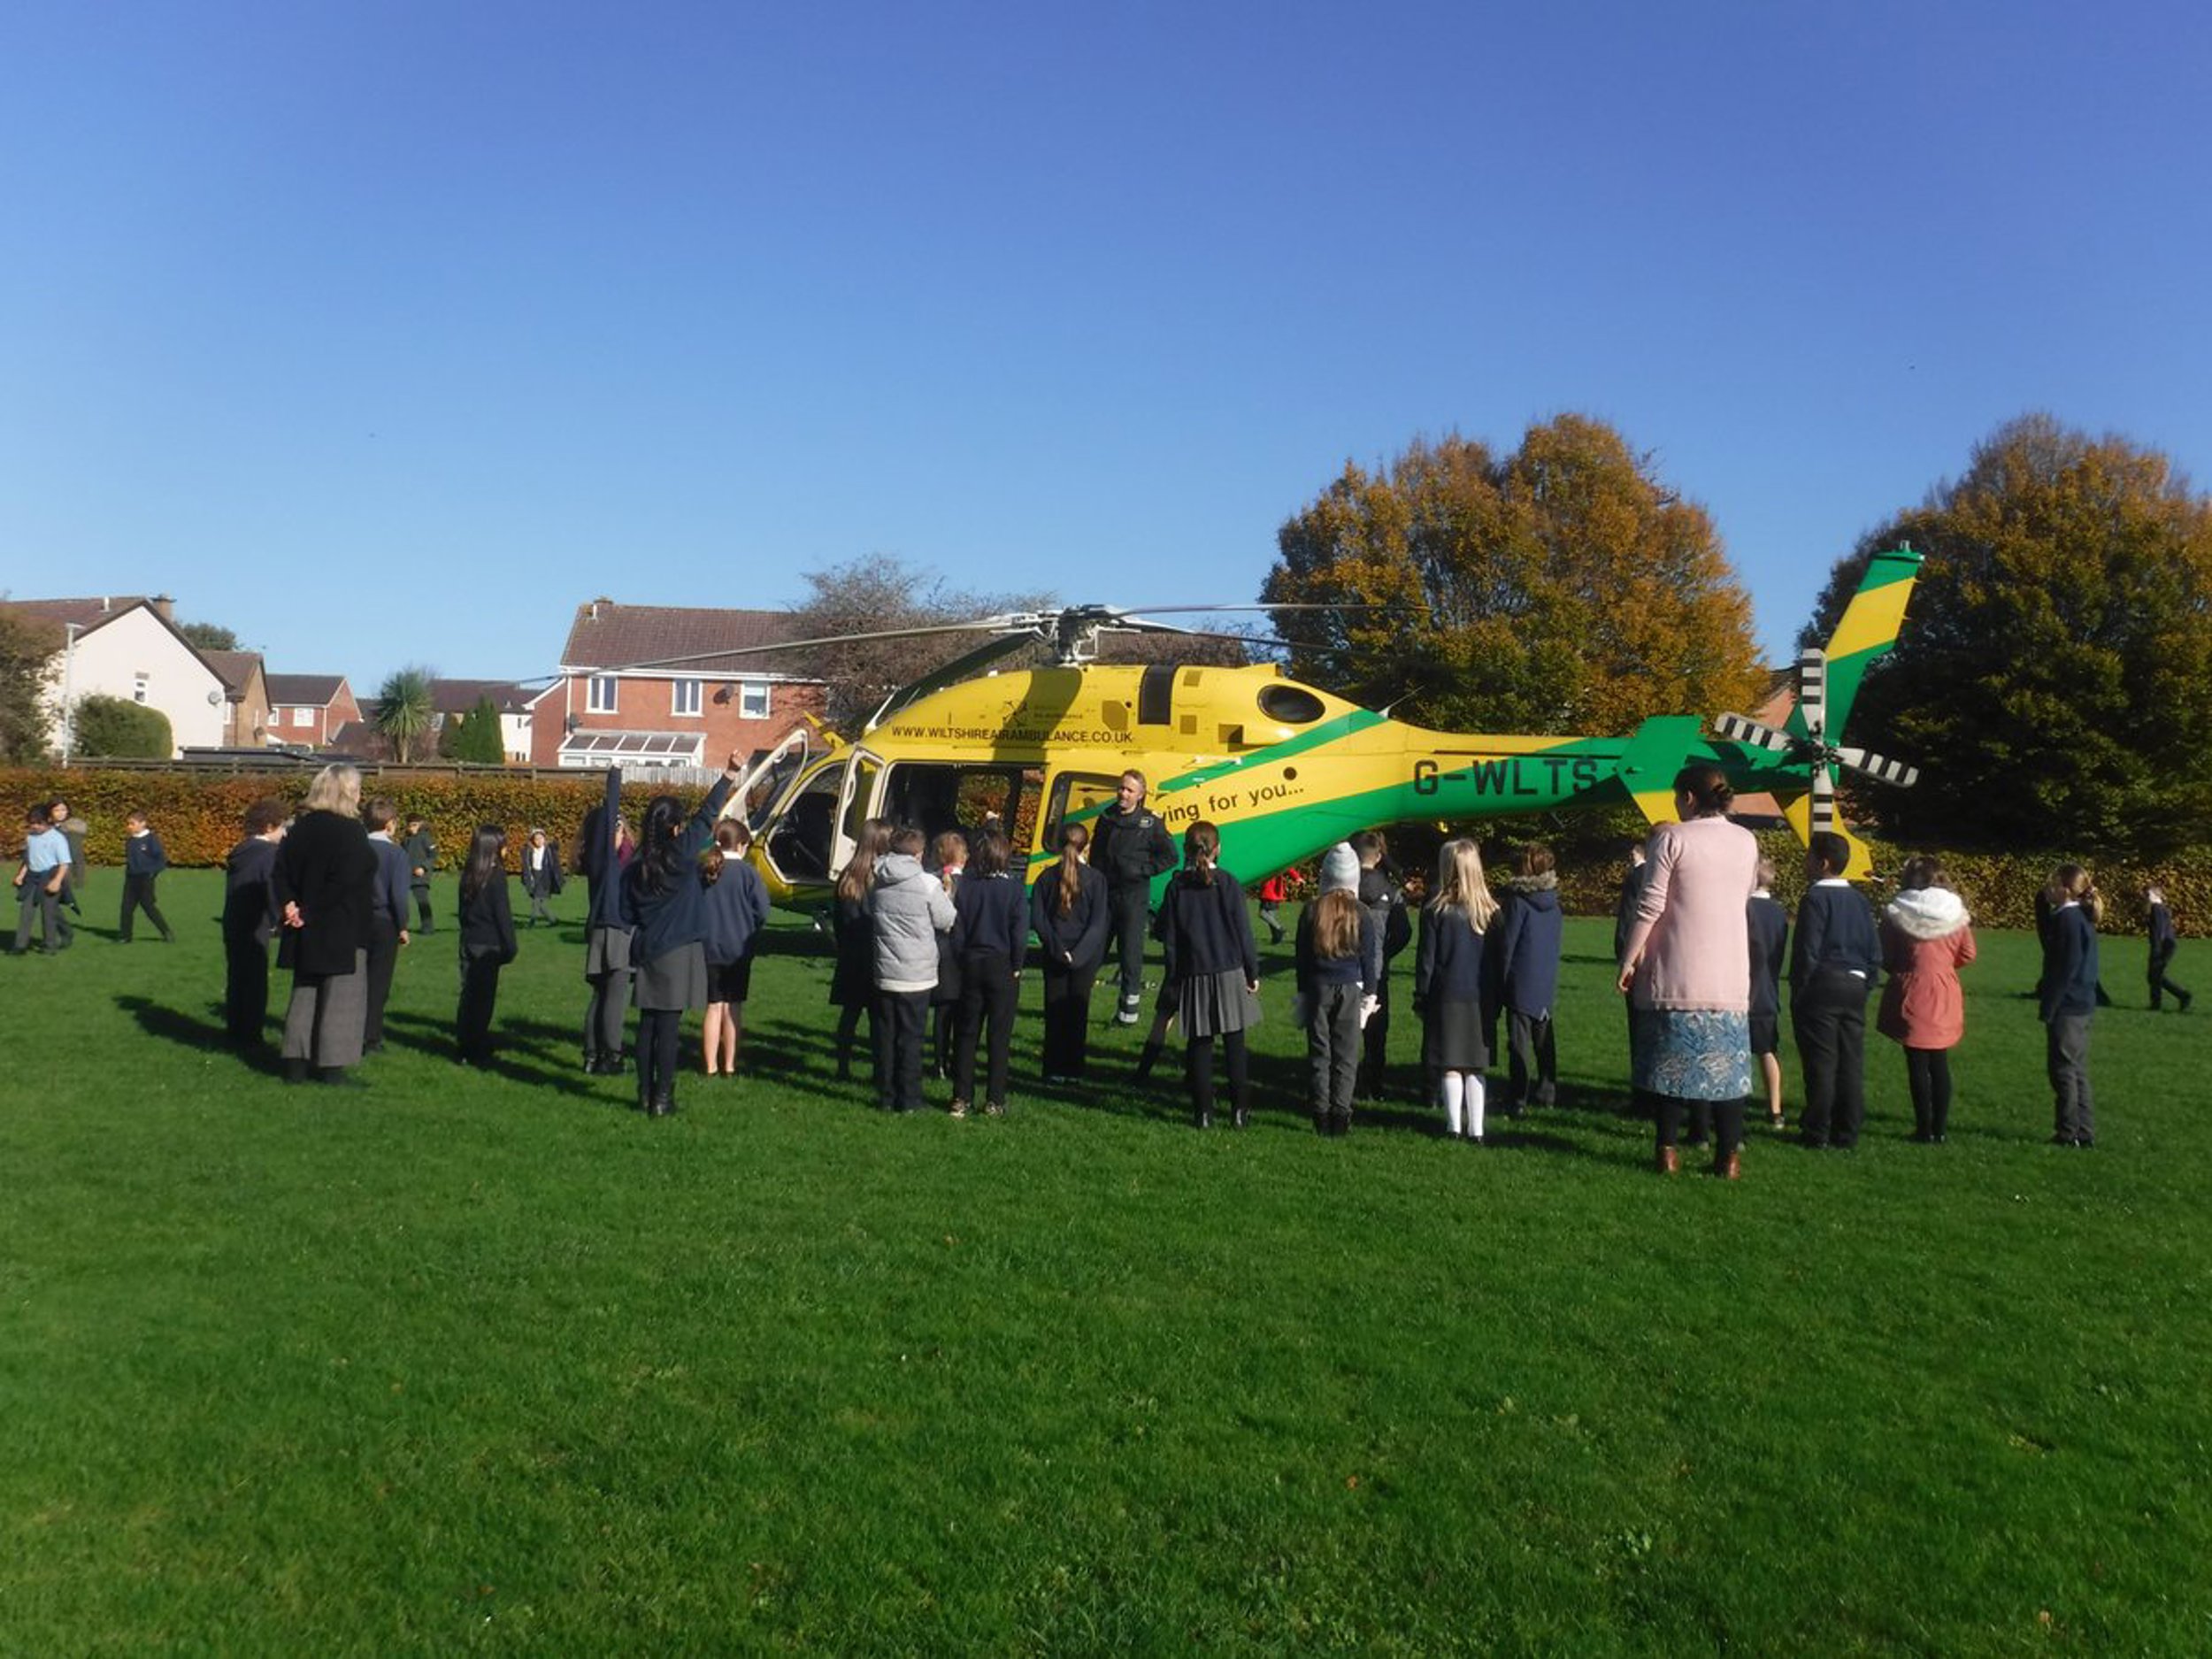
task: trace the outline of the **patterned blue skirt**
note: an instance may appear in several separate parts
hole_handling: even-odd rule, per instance
[[[1637,1089],[1677,1099],[1715,1101],[1743,1099],[1751,1093],[1749,1016],[1742,1011],[1638,1009],[1632,1015],[1632,1082]]]

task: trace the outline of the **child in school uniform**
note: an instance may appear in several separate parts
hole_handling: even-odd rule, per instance
[[[2192,994],[2171,980],[2167,971],[2177,951],[2178,937],[2161,887],[2154,884],[2145,889],[2148,937],[2148,962],[2147,972],[2149,1006],[2152,1011],[2161,1011],[2162,995],[2174,995],[2178,1011],[2187,1013],[2193,1001]]]
[[[1506,1111],[1517,1117],[1528,1106],[1548,1107],[1556,1102],[1557,1071],[1553,1015],[1563,939],[1563,918],[1559,901],[1554,855],[1549,848],[1532,842],[1517,850],[1514,874],[1504,882],[1497,928],[1500,999],[1506,1019],[1509,1066]]]
[[[408,944],[409,869],[406,853],[394,841],[391,832],[396,821],[396,808],[389,799],[378,798],[368,802],[362,810],[370,845],[379,862],[367,938],[364,1053],[383,1052],[384,1016],[400,950]]]
[[[770,903],[764,884],[746,857],[752,840],[748,826],[738,818],[724,818],[714,827],[714,846],[700,855],[706,920],[705,949],[709,984],[703,1032],[703,1070],[707,1076],[735,1076],[743,1032],[743,1007],[749,996],[752,965],[761,931],[768,920]]]
[[[1462,838],[1448,841],[1440,850],[1435,891],[1422,912],[1415,979],[1415,1009],[1424,1028],[1424,1064],[1445,1112],[1448,1135],[1484,1145],[1486,1087],[1483,1073],[1491,1058],[1485,1041],[1484,938],[1499,907],[1486,883],[1477,842]]]
[[[550,926],[557,921],[548,907],[547,900],[563,890],[559,844],[549,841],[546,830],[533,826],[524,852],[521,873],[521,885],[532,905],[528,926],[534,929],[541,920]]]
[[[1850,1149],[1857,1143],[1864,1118],[1863,1046],[1866,1002],[1878,978],[1881,956],[1877,927],[1866,900],[1844,879],[1850,847],[1840,834],[1823,830],[1809,836],[1806,866],[1809,885],[1799,909],[1791,959],[1792,1021],[1804,1077],[1803,1137],[1806,1146]]]
[[[282,838],[288,810],[273,797],[254,802],[244,815],[243,837],[227,855],[225,895],[221,921],[226,958],[226,1033],[233,1045],[245,1049],[263,1047],[269,996],[269,947],[278,914],[271,882],[277,844]]]
[[[506,837],[501,826],[487,824],[477,827],[460,877],[458,925],[461,986],[456,1019],[457,1061],[464,1065],[484,1066],[491,1062],[490,1026],[495,1014],[500,970],[516,958],[518,949],[503,857]]]
[[[875,957],[874,924],[868,905],[877,861],[888,851],[892,826],[887,819],[872,818],[864,821],[848,864],[840,873],[833,890],[831,918],[834,961],[827,1000],[840,1010],[834,1040],[837,1079],[841,1081],[850,1079],[852,1047],[863,1015],[871,1020],[870,1053],[874,1051],[873,1014]]]
[[[1383,1097],[1386,1084],[1388,1033],[1392,1017],[1391,965],[1412,941],[1412,923],[1403,890],[1390,864],[1386,837],[1380,831],[1369,830],[1353,837],[1350,842],[1361,866],[1358,898],[1376,925],[1381,949],[1381,966],[1374,994],[1374,1005],[1362,1030],[1362,1059],[1356,1090],[1361,1098],[1374,1100]]]
[[[1338,843],[1323,859],[1318,898],[1304,909],[1298,924],[1295,946],[1297,994],[1308,1040],[1310,1106],[1316,1130],[1325,1136],[1343,1136],[1350,1126],[1359,1062],[1362,1018],[1370,1009],[1380,975],[1381,943],[1373,918],[1358,901],[1359,864],[1349,843]]]
[[[2090,1026],[2096,1005],[2099,964],[2096,928],[2104,907],[2088,871],[2076,863],[2060,864],[2044,890],[2047,913],[2042,927],[2042,969],[2038,987],[2039,1015],[2047,1027],[2047,1071],[2055,1096],[2054,1144],[2083,1148],[2093,1146],[2095,1127],[2093,1094],[2088,1070]]]
[[[1086,861],[1090,833],[1082,823],[1064,823],[1057,837],[1059,858],[1039,877],[1030,894],[1030,923],[1039,944],[1042,979],[1042,1074],[1048,1085],[1081,1080],[1087,1066],[1087,1013],[1093,986],[1106,953],[1110,919],[1105,878]]]
[[[1184,832],[1184,865],[1166,887],[1159,926],[1165,960],[1165,979],[1187,1040],[1186,1072],[1195,1127],[1211,1128],[1215,1100],[1214,1049],[1217,1039],[1225,1049],[1232,1096],[1232,1125],[1241,1130],[1248,1123],[1248,1064],[1247,1031],[1260,1023],[1257,956],[1244,890],[1233,874],[1218,865],[1219,833],[1213,823],[1199,819]]]
[[[1756,886],[1747,904],[1747,925],[1750,966],[1748,1027],[1751,1053],[1764,1085],[1769,1127],[1778,1130],[1785,1126],[1782,1069],[1778,1056],[1779,1039],[1780,984],[1786,956],[1789,921],[1787,910],[1771,895],[1770,888],[1777,872],[1772,860],[1762,855],[1757,861]]]
[[[951,1078],[961,992],[957,958],[949,933],[939,935],[938,979],[930,998],[930,1049],[933,1072],[941,1081]],[[969,856],[967,839],[958,831],[941,831],[930,842],[926,868],[938,876],[949,897],[956,899]]]
[[[1878,1015],[1877,1029],[1905,1048],[1915,1120],[1914,1141],[1939,1144],[1946,1140],[1952,1091],[1948,1051],[1963,1038],[1964,1004],[1957,969],[1976,958],[1976,946],[1966,906],[1950,887],[1938,861],[1914,856],[1901,867],[1899,891],[1885,910],[1879,932],[1887,978]]]
[[[953,894],[956,920],[949,938],[961,988],[953,1073],[952,1117],[964,1118],[974,1095],[977,1052],[986,1029],[989,1032],[983,1108],[986,1116],[1002,1116],[1007,1100],[1011,1036],[1029,929],[1029,910],[1019,879],[1010,872],[1010,849],[1004,830],[993,822],[979,831],[964,874]]]
[[[721,809],[741,776],[741,756],[733,751],[720,776],[688,819],[678,797],[658,795],[647,806],[635,856],[623,875],[622,895],[626,915],[634,925],[634,998],[639,1012],[636,1044],[638,1087],[636,1109],[657,1119],[677,1112],[676,1087],[682,1016],[690,1010],[704,1010],[709,1000],[706,903],[698,859],[710,845]]]
[[[126,818],[126,869],[119,926],[120,942],[132,942],[134,913],[141,909],[156,927],[165,943],[173,942],[174,935],[155,901],[157,879],[169,867],[165,848],[143,811],[133,811]]]

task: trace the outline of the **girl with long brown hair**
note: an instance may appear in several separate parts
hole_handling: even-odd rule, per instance
[[[1240,1129],[1247,1124],[1248,1062],[1246,1031],[1260,1022],[1256,950],[1243,889],[1234,874],[1218,865],[1219,834],[1213,823],[1199,819],[1184,832],[1184,867],[1169,885],[1162,903],[1159,926],[1165,957],[1166,995],[1175,1007],[1187,1041],[1186,1069],[1195,1127],[1210,1128],[1215,1101],[1213,1056],[1217,1038],[1225,1051],[1232,1095],[1232,1124]]]
[[[1105,953],[1110,923],[1105,879],[1085,860],[1091,836],[1084,824],[1068,822],[1059,831],[1057,861],[1041,876],[1031,891],[1030,924],[1042,948],[1040,961],[1043,979],[1043,1076],[1048,1084],[1079,1080],[1086,1068],[1087,1010],[1092,988]]]
[[[887,818],[873,818],[864,820],[851,856],[834,887],[832,923],[836,958],[829,990],[829,1002],[841,1010],[834,1045],[839,1081],[850,1079],[851,1052],[859,1021],[872,1008],[874,995],[875,946],[873,918],[867,907],[877,861],[888,851],[893,826]]]
[[[1320,896],[1300,917],[1295,948],[1298,995],[1308,1038],[1311,1108],[1316,1128],[1322,1134],[1340,1136],[1349,1131],[1359,1061],[1361,1026],[1379,984],[1382,951],[1374,918],[1356,898],[1360,872],[1358,858],[1348,843],[1339,843],[1322,860]]]

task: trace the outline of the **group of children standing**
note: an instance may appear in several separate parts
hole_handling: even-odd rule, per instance
[[[836,887],[837,1058],[845,1077],[859,1018],[868,1017],[878,1106],[897,1113],[919,1109],[926,1056],[953,1085],[952,1115],[1004,1112],[1019,979],[1033,956],[1044,981],[1043,1075],[1050,1084],[1081,1080],[1087,1067],[1088,1003],[1110,936],[1108,883],[1087,861],[1087,826],[1064,826],[1056,860],[1025,890],[1002,826],[937,837],[871,819]],[[1826,832],[1809,838],[1807,889],[1793,922],[1770,894],[1773,866],[1762,856],[1744,911],[1748,1046],[1771,1126],[1783,1127],[1779,987],[1786,978],[1804,1083],[1800,1129],[1806,1145],[1849,1148],[1863,1133],[1865,1010],[1878,987],[1875,1027],[1903,1049],[1917,1143],[1947,1140],[1953,1094],[1950,1055],[1965,1032],[1960,971],[1977,956],[1970,913],[1936,859],[1909,858],[1880,915],[1843,877],[1849,844]],[[638,1109],[656,1117],[674,1111],[677,1038],[685,1011],[704,1010],[703,1071],[735,1072],[754,951],[769,910],[741,820],[718,818],[736,774],[733,765],[693,813],[658,795],[634,841],[619,810],[619,774],[584,827],[578,867],[589,882],[584,1068],[599,1075],[623,1071],[625,1013],[636,1002]],[[1444,844],[1420,918],[1413,988],[1425,1089],[1453,1137],[1482,1145],[1502,1022],[1509,1113],[1555,1102],[1555,1010],[1563,926],[1551,851],[1524,846],[1494,895],[1476,842],[1456,838]],[[1308,1036],[1308,1097],[1317,1132],[1346,1134],[1356,1099],[1383,1094],[1392,963],[1414,940],[1408,905],[1379,832],[1331,848],[1296,926],[1294,1019]],[[1164,972],[1140,1079],[1179,1025],[1194,1123],[1213,1124],[1217,1056],[1226,1066],[1230,1123],[1248,1121],[1249,1033],[1262,1019],[1257,950],[1241,882],[1220,864],[1217,829],[1193,823],[1153,922]],[[2043,967],[2037,988],[2059,1145],[2094,1144],[2088,1030],[2099,1001],[2097,932],[2103,904],[2085,869],[2065,864],[2038,897]],[[267,799],[250,808],[225,878],[226,1028],[239,1044],[259,1042],[268,1002],[268,942],[289,918],[278,859],[288,811]],[[419,818],[396,842],[392,803],[374,799],[359,807],[374,864],[362,906],[360,1053],[381,1048],[383,1012],[412,908],[426,933],[435,848]],[[464,1064],[489,1064],[500,970],[518,955],[501,827],[476,830],[460,871],[456,1056]],[[65,947],[84,829],[61,801],[34,809],[18,871],[19,952],[39,922],[47,951]],[[119,938],[127,943],[139,915],[173,940],[155,892],[167,856],[143,812],[129,814]],[[2177,942],[2162,893],[2150,887],[2150,1002],[2192,1002],[2169,972]],[[558,844],[534,829],[520,864],[534,926],[562,883]],[[1279,942],[1280,876],[1263,889],[1262,919]],[[1645,879],[1640,859],[1623,887],[1624,930]],[[1692,1114],[1693,1145],[1709,1114]]]

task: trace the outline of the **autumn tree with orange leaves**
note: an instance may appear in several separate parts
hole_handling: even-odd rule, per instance
[[[1372,706],[1396,704],[1409,718],[1445,729],[1540,733],[1624,732],[1651,713],[1709,713],[1754,703],[1761,681],[1748,597],[1734,576],[1709,514],[1657,476],[1654,465],[1603,421],[1569,414],[1532,427],[1510,456],[1456,435],[1433,444],[1418,442],[1377,473],[1352,465],[1279,533],[1279,557],[1262,591],[1268,605],[1322,604],[1323,611],[1275,612],[1278,633],[1294,642],[1294,672]]]

